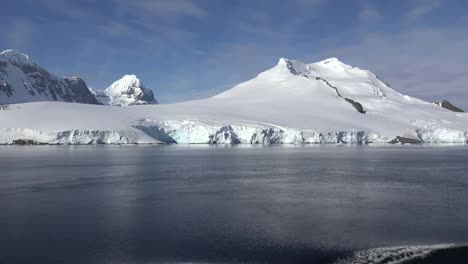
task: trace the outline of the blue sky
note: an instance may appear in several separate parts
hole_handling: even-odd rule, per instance
[[[432,101],[447,98],[468,110],[468,2],[461,0],[410,0],[404,1],[328,0],[251,1],[191,0],[2,0],[1,49],[13,48],[28,54],[35,62],[60,75],[66,76],[75,75],[82,76],[92,88],[103,89],[124,74],[131,73],[138,75],[146,85],[154,90],[159,101],[165,103],[207,97],[229,88],[238,83],[254,77],[260,72],[274,66],[281,56],[311,63],[329,57],[337,57],[345,63],[371,70],[400,92]]]

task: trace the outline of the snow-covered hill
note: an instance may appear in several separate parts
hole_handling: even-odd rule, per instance
[[[157,101],[154,96],[152,90],[145,88],[141,81],[134,75],[125,75],[120,79],[116,81],[110,86],[106,89],[102,91],[98,90],[90,90],[103,105],[125,106],[134,105],[153,104],[157,104]]]
[[[84,81],[78,77],[61,78],[47,71],[31,61],[28,56],[13,50],[6,50],[0,53],[0,104],[7,104],[31,102],[44,101],[52,101],[71,102],[91,104],[98,104],[97,100],[88,89]]]
[[[282,58],[277,65],[254,78],[212,98],[172,104],[152,105],[143,105],[131,107],[115,107],[43,102],[13,105],[8,109],[0,111],[0,143],[8,143],[28,139],[44,143],[72,144],[165,143],[257,143],[263,144],[344,143],[428,142],[433,143],[466,143],[468,136],[468,114],[456,113],[433,104],[398,93],[370,72],[349,66],[334,58],[310,64]]]

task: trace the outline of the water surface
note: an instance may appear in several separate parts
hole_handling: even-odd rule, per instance
[[[2,146],[0,152],[0,263],[268,263],[330,263],[355,251],[380,247],[453,243],[459,245],[468,244],[468,148],[463,146],[236,146],[60,146],[10,147]]]

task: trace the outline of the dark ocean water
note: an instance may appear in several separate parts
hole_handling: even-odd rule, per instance
[[[407,257],[424,248],[407,246],[424,245],[443,248],[428,254],[429,258],[412,260],[416,263],[468,263],[467,249],[459,246],[468,244],[468,147],[462,146],[237,146],[75,146],[13,147],[1,146],[0,151],[0,263],[226,263],[334,263],[339,259],[360,262],[359,257],[375,254],[400,258],[402,254]],[[377,250],[364,250],[388,247],[401,247],[397,249],[386,249],[387,255]]]

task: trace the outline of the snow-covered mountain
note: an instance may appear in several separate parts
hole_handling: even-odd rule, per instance
[[[43,102],[13,105],[8,109],[0,111],[0,143],[23,142],[27,140],[44,143],[77,144],[166,143],[234,143],[257,144],[350,143],[402,143],[406,142],[449,143],[466,143],[468,136],[468,113],[456,113],[433,104],[397,92],[379,79],[372,72],[347,65],[335,58],[309,64],[282,58],[277,65],[254,78],[211,98],[172,104],[148,105],[137,107],[113,107]]]
[[[120,79],[116,81],[110,86],[106,89],[102,91],[98,90],[91,90],[99,102],[105,105],[124,106],[135,105],[154,104],[158,104],[151,89],[145,88],[141,81],[134,75],[125,75]]]
[[[52,101],[71,102],[91,104],[98,104],[97,100],[88,89],[84,81],[78,77],[74,77],[62,78],[49,72],[31,61],[28,56],[13,50],[6,50],[0,53],[0,104],[7,104],[31,102],[44,101]]]

